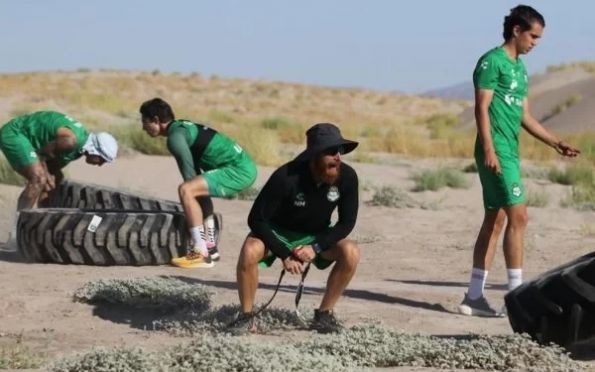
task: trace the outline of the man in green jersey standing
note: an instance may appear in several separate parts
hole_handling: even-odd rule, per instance
[[[475,157],[482,186],[485,211],[484,219],[475,244],[473,258],[473,267],[468,291],[459,307],[459,312],[465,315],[484,316],[504,316],[500,312],[491,307],[484,296],[484,285],[493,260],[499,235],[506,221],[503,248],[508,277],[508,289],[512,290],[522,283],[523,241],[528,219],[524,186],[521,179],[519,155],[519,135],[521,126],[532,135],[564,156],[574,157],[581,153],[577,149],[563,142],[543,127],[530,113],[528,99],[528,77],[524,65],[519,56],[532,50],[537,44],[543,33],[545,22],[541,14],[529,6],[520,5],[512,9],[504,21],[504,44],[489,51],[478,60],[473,76],[475,91],[475,114],[478,132],[475,148]]]
[[[117,156],[118,146],[116,140],[108,133],[89,133],[82,124],[62,113],[51,111],[41,111],[17,117],[5,124],[0,130],[0,147],[13,169],[28,180],[27,184],[18,200],[17,209],[20,210],[34,207],[37,204],[43,205],[50,191],[54,189],[63,179],[62,168],[70,162],[84,155],[88,164],[100,166],[107,162],[113,162]]]
[[[143,103],[140,108],[143,129],[150,137],[166,136],[168,149],[175,158],[184,181],[178,188],[180,200],[183,206],[193,243],[185,257],[173,258],[172,264],[183,268],[214,267],[214,261],[219,260],[219,254],[215,241],[215,226],[212,218],[203,219],[200,200],[208,196],[221,197],[229,197],[251,186],[256,179],[257,169],[253,160],[239,145],[226,136],[209,127],[186,120],[176,120],[172,109],[168,103],[158,97]]]

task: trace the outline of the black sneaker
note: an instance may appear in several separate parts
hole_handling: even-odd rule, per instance
[[[331,310],[323,311],[316,309],[314,314],[314,318],[310,326],[310,330],[315,330],[319,333],[325,334],[332,333],[338,333],[344,328],[340,322],[336,318]]]
[[[253,333],[257,333],[257,329],[256,320],[252,311],[248,313],[243,313],[239,314],[237,318],[232,322],[228,325],[227,330],[231,334],[236,336],[249,334]]]

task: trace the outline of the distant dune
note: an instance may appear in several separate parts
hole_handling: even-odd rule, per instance
[[[559,133],[572,133],[595,132],[595,74],[586,71],[579,67],[569,67],[537,75],[530,78],[530,106],[532,114],[547,127]],[[475,127],[474,107],[470,106],[460,114],[460,128],[468,129]]]

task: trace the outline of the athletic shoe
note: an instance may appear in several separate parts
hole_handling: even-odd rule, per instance
[[[207,244],[207,248],[209,253],[209,257],[215,262],[220,260],[220,255],[218,249],[216,245],[209,246],[209,244]]]
[[[233,322],[228,325],[227,330],[230,334],[238,336],[253,333],[251,334],[257,333],[257,329],[256,320],[252,311],[248,313],[243,313],[239,314],[237,318]]]
[[[178,267],[185,268],[212,268],[215,264],[211,258],[212,257],[205,257],[201,254],[197,252],[189,252],[186,256],[174,258],[172,259],[171,264]]]
[[[473,300],[469,298],[466,293],[462,302],[458,307],[459,313],[469,316],[492,317],[504,317],[505,315],[500,312],[492,307],[490,305],[485,297],[483,296]]]
[[[213,216],[215,224],[215,245],[219,244],[220,237],[223,230],[223,219],[221,214],[219,213],[214,213]]]
[[[316,309],[314,314],[314,318],[310,326],[310,330],[315,330],[319,333],[325,334],[332,333],[338,333],[344,328],[334,315],[333,310],[323,311]]]

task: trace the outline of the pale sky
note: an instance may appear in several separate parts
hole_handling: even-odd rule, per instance
[[[122,69],[188,73],[195,72],[210,76],[273,80],[342,87],[361,87],[381,90],[417,93],[469,80],[477,58],[491,47],[502,44],[502,19],[519,1],[457,0],[359,0],[302,0],[298,1],[268,0],[127,0],[0,0],[0,73],[95,68]],[[544,15],[546,22],[544,37],[539,46],[524,59],[530,74],[541,72],[549,65],[572,61],[595,60],[595,0],[546,0],[523,2],[534,7]]]

